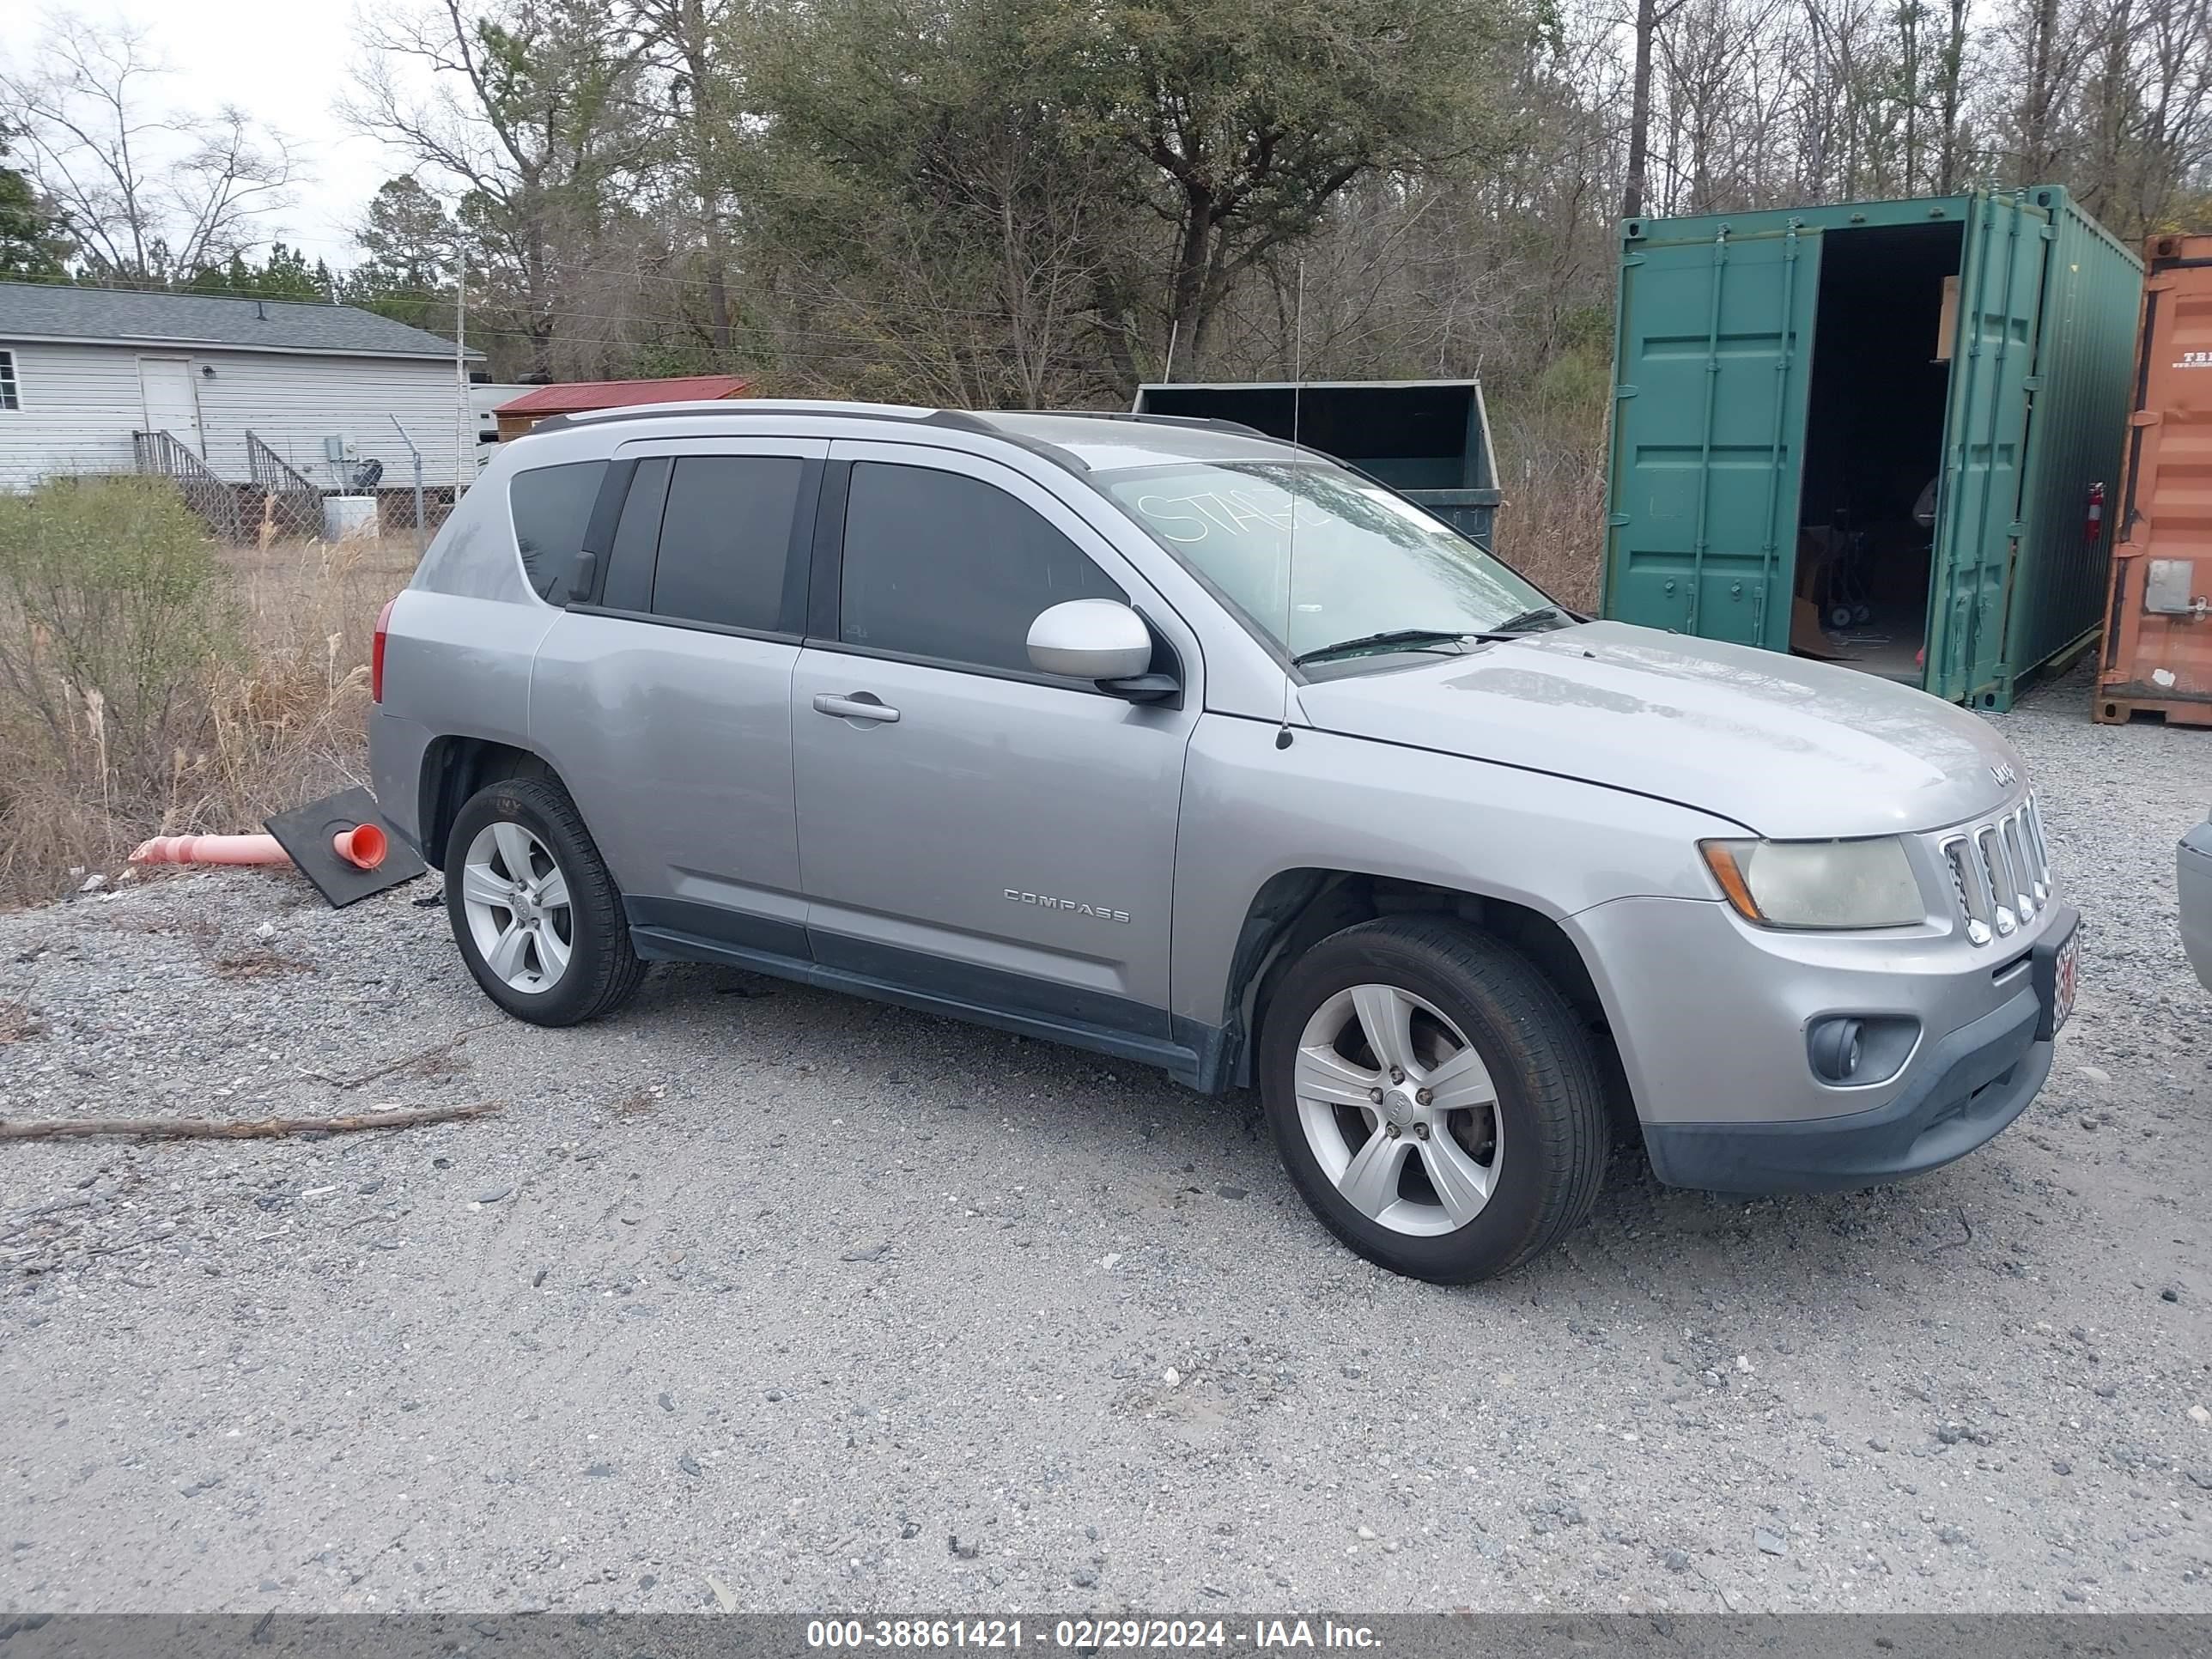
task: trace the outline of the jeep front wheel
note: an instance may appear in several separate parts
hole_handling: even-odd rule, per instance
[[[1554,988],[1530,963],[1506,946],[1455,921],[1401,917],[1362,924],[1324,939],[1292,964],[1267,1007],[1257,1066],[1263,1103],[1286,1170],[1316,1216],[1353,1249],[1393,1271],[1437,1282],[1466,1283],[1500,1273],[1540,1252],[1588,1215],[1600,1188],[1608,1139],[1601,1075],[1590,1034]]]

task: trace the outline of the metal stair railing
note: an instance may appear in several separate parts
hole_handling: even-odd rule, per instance
[[[249,429],[246,435],[250,478],[268,503],[268,516],[281,532],[307,538],[322,533],[322,494],[319,488]]]
[[[167,430],[133,432],[136,467],[140,474],[167,477],[175,484],[186,504],[207,525],[212,535],[234,544],[244,541],[241,512],[236,491],[208,465],[199,455]]]

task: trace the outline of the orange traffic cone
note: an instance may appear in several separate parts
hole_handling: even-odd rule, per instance
[[[376,869],[383,863],[387,849],[387,839],[380,828],[373,823],[362,823],[349,830],[338,832],[333,838],[333,848],[339,860],[365,871]]]

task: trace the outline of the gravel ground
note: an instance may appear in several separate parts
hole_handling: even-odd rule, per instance
[[[2003,720],[2035,768],[2066,890],[2087,918],[2081,1004],[2046,1094],[1992,1147],[1918,1182],[1865,1194],[1747,1202],[1662,1189],[1624,1152],[1592,1222],[1509,1280],[1457,1291],[1392,1279],[1336,1247],[1286,1190],[1249,1097],[1210,1101],[1096,1058],[729,972],[663,969],[622,1018],[560,1034],[499,1020],[459,965],[428,879],[337,914],[295,878],[258,871],[178,877],[0,919],[0,1115],[304,1114],[495,1099],[495,1119],[316,1140],[0,1146],[0,1606],[16,1610],[929,1608],[2212,1609],[2211,1006],[2178,952],[2172,848],[2212,791],[2212,733],[2090,726],[2078,678]]]

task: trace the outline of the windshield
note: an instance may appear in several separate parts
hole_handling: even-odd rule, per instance
[[[1181,463],[1104,473],[1097,480],[1113,500],[1186,564],[1208,580],[1293,659],[1335,646],[1360,646],[1353,654],[1444,647],[1462,635],[1498,630],[1502,623],[1528,627],[1531,611],[1553,616],[1542,592],[1420,508],[1377,484],[1326,462],[1266,460]],[[1292,513],[1296,511],[1295,567],[1291,557]]]

